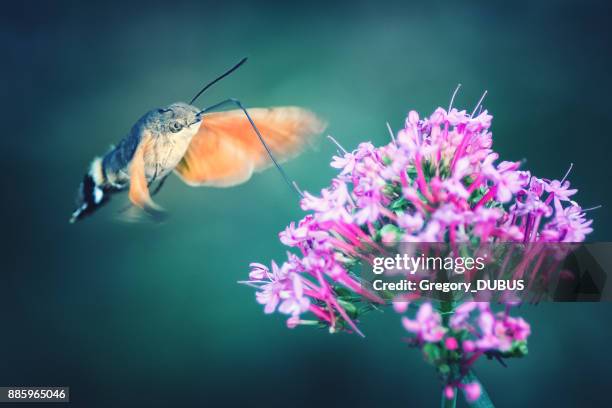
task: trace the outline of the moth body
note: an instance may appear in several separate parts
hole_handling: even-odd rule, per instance
[[[257,108],[249,109],[253,124],[247,117],[244,110],[239,109],[205,114],[193,105],[179,102],[164,108],[151,110],[141,117],[121,141],[103,156],[93,160],[79,187],[77,198],[77,206],[69,222],[74,222],[90,214],[107,202],[113,194],[127,189],[130,202],[151,215],[159,214],[163,209],[153,202],[149,188],[158,181],[156,192],[170,172],[174,171],[189,186],[230,187],[247,181],[254,173],[270,167],[272,154],[281,162],[298,154],[313,136],[323,131],[325,125],[310,111],[296,107]],[[254,130],[255,124],[261,132],[261,141]],[[268,147],[263,146],[264,137]]]
[[[195,107],[179,101],[165,108],[151,110],[142,116],[132,127],[130,131],[117,145],[112,147],[103,157],[94,159],[80,186],[77,198],[77,207],[71,218],[71,223],[83,217],[92,212],[107,201],[113,193],[126,189],[129,185],[131,174],[131,166],[134,156],[139,148],[143,149],[142,155],[144,176],[148,185],[167,176],[178,164],[184,156],[194,135],[197,133],[201,120],[196,114],[200,111]]]

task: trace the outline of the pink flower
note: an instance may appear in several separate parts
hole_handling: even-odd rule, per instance
[[[474,342],[477,348],[485,351],[490,350],[509,351],[512,347],[515,341],[525,341],[530,334],[530,326],[521,318],[510,317],[503,313],[494,316],[489,310],[482,311],[478,319],[478,325],[480,329],[480,337]]]
[[[335,180],[331,189],[321,189],[321,197],[317,197],[305,191],[304,196],[301,201],[301,207],[305,210],[311,210],[315,213],[313,217],[322,222],[333,220],[337,220],[348,223],[352,222],[352,218],[350,214],[350,207],[347,202],[350,198],[345,184],[340,180]]]
[[[476,117],[470,120],[470,123],[478,124],[477,129],[488,129],[491,125],[492,120],[493,116],[488,114],[488,112],[486,109],[482,112]]]
[[[462,344],[463,351],[467,353],[470,353],[476,350],[476,346],[472,340],[465,340]]]
[[[471,382],[473,383],[469,383],[464,386],[464,390],[466,397],[469,402],[474,402],[480,398],[481,392],[481,387],[479,383],[477,382]]]
[[[260,291],[256,292],[256,298],[258,303],[265,305],[264,312],[267,314],[273,313],[276,309],[277,306],[280,301],[280,293],[286,285],[287,277],[288,272],[286,268],[279,268],[273,260],[272,265],[272,272],[268,277],[269,282],[259,287]]]
[[[268,267],[262,264],[258,263],[252,263],[249,265],[251,270],[249,274],[249,278],[251,281],[268,279],[269,273],[270,273]]]
[[[414,232],[419,231],[423,227],[424,221],[423,216],[419,213],[411,214],[407,213],[403,213],[398,215],[397,223],[399,227],[403,228],[406,232]]]
[[[529,186],[528,190],[536,195],[536,197],[540,198],[544,192],[544,187],[546,183],[545,181],[536,177],[531,177],[529,182]]]
[[[386,303],[362,284],[358,271],[380,253],[386,253],[390,242],[419,243],[447,242],[455,251],[462,243],[487,244],[491,243],[582,242],[592,230],[592,221],[572,198],[577,192],[566,179],[570,171],[559,181],[535,177],[528,171],[519,169],[520,162],[499,160],[500,155],[493,150],[492,116],[486,111],[470,113],[449,106],[448,111],[438,107],[429,117],[410,110],[402,128],[387,145],[377,147],[369,142],[359,144],[351,153],[337,143],[339,151],[330,164],[339,172],[318,194],[304,192],[300,204],[307,215],[299,222],[292,222],[279,235],[280,242],[292,250],[280,268],[272,261],[270,270],[264,264],[252,263],[247,284],[256,289],[256,298],[266,313],[278,312],[288,315],[287,326],[292,329],[298,325],[326,325],[332,333],[343,331],[362,334],[357,324],[363,313]],[[436,366],[443,381],[445,398],[453,399],[457,388],[462,388],[469,402],[478,401],[482,393],[480,383],[466,380],[466,375],[475,361],[481,357],[520,355],[531,331],[529,324],[522,318],[508,315],[512,300],[504,298],[507,310],[495,314],[487,302],[460,303],[445,321],[429,302],[421,303],[413,319],[403,315],[401,321],[404,328],[415,336],[408,343],[422,349],[429,361]],[[406,314],[409,302],[421,296],[417,292],[414,298],[396,297],[393,307],[397,313]],[[312,315],[315,320],[301,320],[304,313]]]
[[[459,179],[451,178],[453,179],[448,179],[442,182],[442,187],[447,191],[449,195],[456,197],[460,199],[467,199],[470,195],[464,184]]]
[[[285,230],[279,234],[280,241],[287,246],[293,247],[297,246],[308,238],[308,227],[300,225],[297,229],[294,222],[291,222],[289,226]]]
[[[449,322],[450,326],[453,330],[460,330],[468,327],[466,324],[471,312],[475,309],[477,304],[474,302],[465,302],[458,306],[451,317]]]
[[[509,351],[515,341],[523,341],[527,339],[531,332],[530,330],[530,326],[524,319],[501,315],[495,322],[494,327],[494,333],[498,340],[499,344],[499,351]]]
[[[409,304],[411,302],[403,301],[393,301],[392,303],[394,311],[401,314],[406,312],[408,310]]]
[[[289,329],[292,329],[298,326],[300,323],[301,322],[299,316],[292,316],[287,319],[286,324]]]
[[[402,317],[402,324],[407,331],[417,334],[418,337],[424,341],[429,342],[437,342],[441,340],[446,332],[445,328],[441,326],[441,318],[440,314],[434,311],[430,303],[423,303],[418,310],[415,321],[406,317]]]
[[[378,201],[374,199],[367,199],[363,200],[360,200],[359,206],[360,208],[357,213],[355,217],[355,221],[359,224],[371,223],[376,221],[380,214],[380,207]]]
[[[556,230],[558,234],[557,237],[559,241],[566,242],[582,242],[585,238],[587,234],[593,231],[591,225],[593,220],[587,220],[586,215],[578,205],[574,204],[570,205],[569,207],[563,208],[559,201],[555,201],[555,219],[546,225],[546,229],[551,230]]]
[[[330,164],[339,174],[317,194],[304,192],[300,207],[309,213],[299,222],[292,222],[279,236],[281,242],[295,251],[279,269],[273,262],[271,272],[262,264],[252,264],[247,284],[257,288],[257,301],[265,306],[266,313],[277,311],[293,316],[310,313],[334,331],[342,329],[359,333],[354,316],[369,308],[354,303],[353,299],[361,298],[379,304],[380,299],[361,285],[359,276],[354,272],[387,242],[447,242],[452,246],[467,242],[489,243],[494,242],[581,242],[592,230],[592,223],[578,204],[571,200],[576,192],[566,179],[568,174],[560,181],[534,177],[529,171],[519,169],[520,162],[499,160],[499,154],[492,150],[491,115],[486,111],[472,114],[450,107],[448,111],[438,107],[429,117],[410,110],[403,127],[388,144],[378,147],[369,142],[361,143],[350,153],[338,144],[339,151]],[[440,316],[428,302],[419,307],[415,320],[403,317],[403,326],[422,342],[440,342],[448,328],[453,331],[446,341],[450,347],[455,347],[452,338],[461,338],[461,351],[470,354],[491,350],[506,350],[529,335],[529,326],[523,319],[494,315],[487,303],[467,303],[459,305],[451,317],[447,328],[443,327]],[[405,305],[395,303],[394,308],[403,314]]]
[[[498,226],[500,221],[504,215],[502,210],[498,208],[492,208],[478,207],[473,213],[471,221],[474,226],[473,233],[485,241],[488,239]]]
[[[257,281],[264,280],[268,282],[259,286],[259,290],[256,294],[256,301],[265,306],[263,311],[267,314],[273,313],[278,308],[279,312],[296,316],[306,311],[310,304],[310,300],[304,296],[302,279],[296,272],[292,270],[292,264],[289,262],[284,263],[280,269],[275,262],[272,262],[272,273],[269,272],[266,267],[260,264],[254,264],[254,272],[250,272]]]
[[[342,169],[340,175],[343,175],[352,173],[354,169],[356,161],[357,160],[354,154],[350,153],[345,153],[342,157],[337,156],[333,156],[333,159],[330,165],[335,168]]]
[[[480,337],[475,342],[476,348],[483,350],[493,350],[498,348],[500,344],[499,340],[494,331],[495,321],[493,314],[489,311],[481,312],[481,313],[478,319],[478,323],[480,330]]]
[[[562,182],[557,180],[553,180],[548,183],[544,184],[544,190],[554,195],[555,198],[564,201],[570,201],[569,197],[575,194],[579,190],[575,189],[569,189],[570,183],[569,181]]]
[[[462,124],[466,124],[469,120],[469,116],[465,110],[459,111],[454,108],[449,111],[447,119],[452,126],[457,126]]]
[[[455,388],[449,385],[448,385],[444,387],[444,395],[446,399],[451,400],[455,397]]]
[[[282,301],[279,307],[279,311],[284,314],[296,316],[308,310],[310,303],[309,298],[305,297],[303,291],[303,286],[301,278],[297,273],[291,273],[290,278],[291,285],[288,285],[284,290],[280,292],[279,296]]]
[[[552,209],[547,203],[541,200],[538,194],[530,190],[522,190],[516,197],[516,203],[511,209],[514,214],[521,216],[527,215],[536,216],[543,216],[547,217],[551,215]]]
[[[452,204],[442,204],[432,215],[432,219],[439,221],[442,224],[446,226],[453,224],[461,223],[465,221],[465,216],[467,215],[464,211]]]
[[[446,349],[451,350],[451,351],[454,350],[458,349],[458,344],[457,340],[453,337],[449,337],[445,339],[445,345]]]
[[[497,190],[496,198],[502,203],[506,203],[512,200],[513,196],[522,189],[526,182],[523,172],[515,171],[515,169],[518,165],[517,163],[502,162],[498,167]]]

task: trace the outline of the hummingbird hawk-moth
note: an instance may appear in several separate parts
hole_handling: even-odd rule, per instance
[[[299,154],[310,138],[322,132],[325,126],[315,114],[303,108],[288,106],[282,107],[245,109],[238,99],[229,99],[202,110],[192,104],[208,88],[232,72],[245,62],[245,58],[235,66],[208,84],[188,103],[180,102],[147,112],[134,124],[129,133],[103,156],[93,160],[79,187],[77,199],[77,207],[70,220],[71,224],[92,213],[106,203],[112,195],[127,190],[130,202],[150,214],[159,214],[163,211],[151,198],[162,186],[168,175],[173,172],[188,185],[196,186],[228,187],[247,182],[254,172],[262,171],[272,164],[276,165],[286,181],[288,180],[278,163]],[[226,105],[235,105],[238,109],[226,111],[211,112]],[[158,185],[151,194],[150,188],[156,181]]]

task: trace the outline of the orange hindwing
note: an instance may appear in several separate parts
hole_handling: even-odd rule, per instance
[[[272,162],[244,113],[240,109],[208,114],[204,116],[198,132],[193,138],[184,157],[175,170],[186,183],[195,186],[206,186],[227,187],[243,183],[249,179],[254,171],[260,171],[268,167]],[[279,107],[275,108],[255,108],[248,111],[264,139],[277,160],[281,162],[299,154],[311,137],[323,131],[325,126],[312,112],[296,107]]]

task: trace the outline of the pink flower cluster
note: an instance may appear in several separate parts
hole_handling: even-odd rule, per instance
[[[533,177],[529,171],[519,170],[519,162],[498,161],[498,154],[492,150],[491,117],[485,109],[477,115],[454,109],[437,108],[432,115],[421,119],[414,110],[409,113],[404,126],[389,144],[378,148],[369,142],[360,144],[356,150],[349,152],[339,145],[339,154],[332,159],[331,166],[339,170],[339,175],[317,196],[304,191],[301,209],[311,212],[296,224],[292,223],[279,235],[282,243],[297,250],[300,256],[291,253],[280,268],[273,263],[271,272],[261,264],[253,264],[249,284],[258,288],[257,301],[264,305],[267,314],[277,310],[290,316],[290,326],[311,321],[299,320],[302,313],[311,312],[318,321],[329,326],[333,331],[348,329],[360,333],[353,319],[358,313],[350,295],[339,295],[341,287],[374,303],[383,303],[379,297],[363,289],[352,270],[361,262],[370,262],[369,252],[381,249],[385,242],[447,242],[452,245],[477,239],[481,242],[580,242],[593,229],[582,208],[570,198],[578,191],[571,188],[566,174],[561,181]]]
[[[291,223],[279,236],[282,243],[294,250],[280,267],[272,261],[271,268],[253,263],[248,281],[243,282],[257,289],[256,297],[266,313],[279,312],[288,315],[287,325],[291,328],[301,325],[315,325],[329,328],[330,332],[346,331],[361,334],[358,324],[360,316],[386,302],[360,284],[358,273],[364,263],[372,264],[374,252],[383,253],[389,244],[402,242],[458,244],[581,242],[592,229],[584,211],[571,197],[578,191],[571,188],[566,174],[560,181],[538,178],[519,168],[520,162],[501,161],[492,148],[491,117],[486,110],[472,114],[449,107],[436,109],[429,117],[422,118],[414,111],[409,112],[404,126],[396,135],[391,132],[391,142],[379,148],[366,141],[349,153],[332,138],[340,150],[330,164],[340,172],[318,196],[304,191],[300,207],[310,213],[297,223]],[[410,343],[422,349],[428,359],[437,369],[445,385],[443,392],[448,399],[454,398],[456,389],[461,389],[470,401],[478,400],[482,388],[477,381],[466,382],[471,365],[482,355],[500,360],[525,355],[530,326],[523,319],[509,316],[509,305],[504,312],[494,313],[487,302],[455,304],[451,301],[436,310],[430,302],[421,303],[414,319],[402,316],[402,325],[412,336]],[[398,302],[393,306],[401,314],[407,310],[409,302]]]
[[[519,317],[517,318],[509,316],[508,309],[506,311],[493,314],[488,303],[482,302],[477,303],[471,302],[467,302],[456,308],[453,315],[450,319],[450,328],[455,332],[465,331],[476,338],[476,340],[464,340],[462,349],[466,352],[484,352],[496,350],[503,352],[509,352],[517,342],[526,341],[530,333],[530,328],[529,324]],[[479,312],[476,323],[470,322],[470,314],[475,311]]]
[[[441,314],[433,309],[431,303],[427,302],[419,306],[414,319],[402,315],[402,324],[407,331],[416,336],[409,340],[410,344],[419,347],[427,354],[426,358],[436,366],[445,380],[445,395],[450,399],[454,397],[456,388],[463,389],[469,402],[478,399],[480,392],[480,386],[477,382],[464,384],[461,380],[481,355],[499,358],[523,356],[526,352],[526,341],[531,332],[530,325],[522,318],[509,316],[509,306],[503,312],[493,313],[488,302],[467,302],[457,306],[445,325]],[[395,311],[404,314],[408,309],[409,302],[398,301],[393,304]],[[450,372],[450,367],[457,367],[457,373]]]

